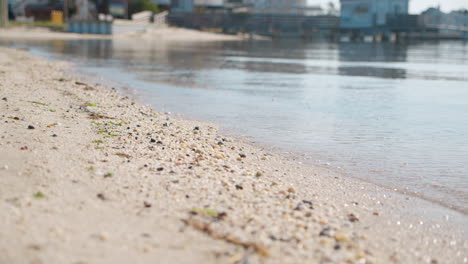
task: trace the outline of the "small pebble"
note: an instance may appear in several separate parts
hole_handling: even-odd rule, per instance
[[[349,214],[348,216],[348,220],[351,222],[358,222],[359,220],[359,218],[353,214]]]
[[[158,169],[157,167],[157,171],[163,171],[165,169],[163,167],[159,167]]]
[[[325,227],[320,231],[319,236],[330,236],[330,231],[331,231],[330,227]]]
[[[41,248],[39,245],[35,244],[32,244],[28,246],[29,249],[38,251],[42,249]]]
[[[28,129],[35,129],[35,127],[31,125],[28,125]]]
[[[246,158],[246,155],[242,153],[241,153],[238,155],[242,158]]]
[[[309,206],[313,206],[313,202],[310,200],[303,200],[301,201],[305,204],[308,204]]]
[[[243,186],[239,185],[235,185],[236,189],[239,190],[243,190]]]

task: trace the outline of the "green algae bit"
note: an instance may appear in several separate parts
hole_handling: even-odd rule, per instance
[[[109,121],[109,124],[117,126],[122,126],[122,122],[116,123],[115,123],[111,121]]]
[[[203,209],[196,208],[192,209],[192,211],[193,213],[204,214],[214,217],[218,217],[218,212],[216,210],[208,209]]]
[[[44,106],[49,106],[46,104],[41,102],[35,101],[28,101],[31,103]]]
[[[104,143],[104,141],[102,140],[93,140],[92,143],[101,144],[99,143]]]
[[[46,198],[45,194],[44,194],[41,192],[37,192],[34,194],[34,198],[39,199],[41,199]]]

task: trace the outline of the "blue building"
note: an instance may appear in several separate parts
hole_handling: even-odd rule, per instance
[[[194,6],[194,1],[192,0],[171,0],[170,7],[170,8],[172,12],[189,13],[193,12]]]
[[[340,26],[344,29],[368,29],[376,27],[385,26],[387,22],[388,17],[394,15],[407,15],[409,7],[409,0],[340,0],[341,6],[341,11]]]

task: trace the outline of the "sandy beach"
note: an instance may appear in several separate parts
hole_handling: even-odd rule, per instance
[[[467,215],[428,202],[368,183],[345,177],[327,169],[303,164],[293,158],[220,133],[215,125],[181,118],[173,114],[160,112],[136,101],[122,91],[73,75],[74,66],[66,62],[51,61],[33,56],[22,50],[0,48],[0,263],[90,263],[400,263],[468,263]]]
[[[149,24],[143,25],[132,23],[124,24],[115,22],[114,27],[115,34],[111,35],[85,34],[81,34],[53,31],[46,28],[19,26],[15,26],[4,29],[0,29],[0,39],[44,40],[69,40],[92,39],[120,39],[166,41],[198,41],[237,41],[249,38],[247,35],[231,35],[200,31],[188,29],[164,26],[157,26]],[[256,36],[252,37],[256,39],[262,39],[262,37]]]

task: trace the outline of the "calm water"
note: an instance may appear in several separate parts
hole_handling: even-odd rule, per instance
[[[74,61],[86,71],[92,72],[136,89],[142,101],[154,105],[158,110],[183,113],[186,117],[213,121],[238,134],[251,136],[255,141],[279,147],[285,150],[305,153],[312,163],[330,166],[352,176],[393,188],[415,192],[418,196],[468,213],[468,43],[459,42],[421,43],[410,44],[306,43],[302,41],[222,43],[193,43],[165,45],[158,43],[133,41],[88,40],[84,41],[12,42],[0,41],[1,44],[28,47],[34,52],[46,56]]]

